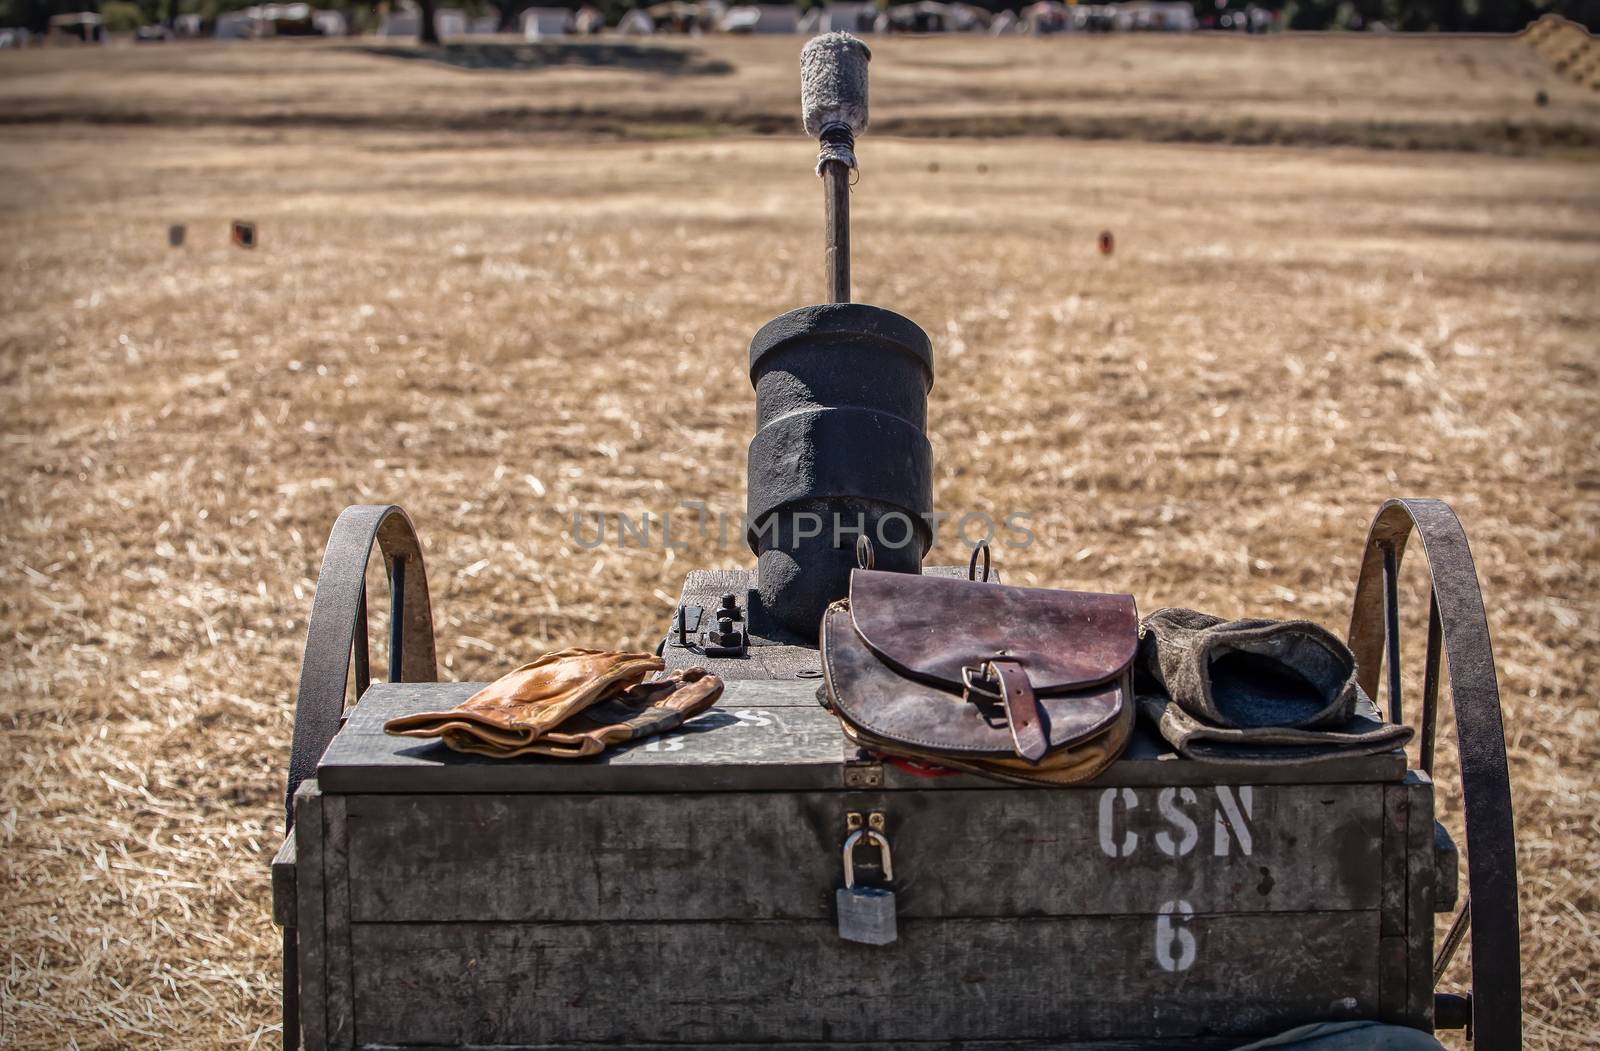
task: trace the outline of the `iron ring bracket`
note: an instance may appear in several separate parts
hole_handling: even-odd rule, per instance
[[[1420,748],[1422,769],[1432,775],[1441,651],[1446,663],[1456,724],[1468,859],[1468,894],[1441,947],[1434,973],[1441,974],[1462,932],[1471,924],[1471,1035],[1479,1051],[1514,1051],[1522,1046],[1519,930],[1514,825],[1502,715],[1492,647],[1478,577],[1464,530],[1450,506],[1437,499],[1387,500],[1376,514],[1367,536],[1352,614],[1348,641],[1357,661],[1359,685],[1371,697],[1377,697],[1378,678],[1388,657],[1390,715],[1397,722],[1401,717],[1399,662],[1398,572],[1408,539],[1414,532],[1420,537],[1430,579],[1430,609],[1424,674]]]
[[[295,796],[302,782],[315,775],[316,766],[342,722],[353,656],[357,700],[370,683],[367,628],[366,570],[374,541],[382,553],[390,594],[389,681],[435,682],[436,664],[430,600],[420,544],[410,519],[399,505],[351,505],[340,514],[330,532],[314,595],[298,687],[285,800],[285,832],[293,833]],[[283,1048],[292,1051],[299,1046],[297,931],[288,925],[283,929]]]

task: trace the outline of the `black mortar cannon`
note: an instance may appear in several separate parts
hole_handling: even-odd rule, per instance
[[[757,568],[690,571],[659,651],[669,669],[703,665],[728,681],[718,705],[675,732],[582,761],[489,759],[382,733],[388,718],[452,707],[481,684],[437,682],[428,588],[413,524],[397,505],[352,506],[334,523],[313,603],[299,685],[287,795],[287,837],[273,865],[274,917],[284,928],[284,1046],[320,1048],[934,1048],[1227,1048],[1304,1023],[1376,1019],[1416,1031],[1466,1027],[1485,1051],[1519,1048],[1521,1025],[1514,833],[1494,661],[1478,581],[1461,523],[1439,500],[1392,500],[1381,505],[1364,545],[1349,631],[1364,694],[1377,699],[1384,670],[1388,719],[1402,720],[1398,570],[1414,536],[1431,578],[1418,749],[1286,767],[1193,762],[1141,727],[1122,756],[1093,781],[1065,788],[1026,787],[899,766],[853,745],[817,701],[817,621],[860,562],[908,573],[968,575],[973,567],[922,565],[931,543],[931,457],[925,412],[935,356],[928,337],[908,318],[849,300],[848,209],[854,140],[866,128],[866,46],[841,33],[809,43],[802,59],[806,125],[819,142],[828,209],[827,272],[832,302],[787,312],[760,329],[749,348],[758,419],[749,454],[749,540]],[[1465,894],[1456,845],[1434,817],[1436,716],[1442,691],[1454,706],[1466,835]],[[894,893],[898,940],[873,946],[842,938],[833,913],[836,892],[861,883]],[[375,541],[383,554],[392,614],[387,681],[372,682],[367,639],[366,563]],[[1452,954],[1471,934],[1471,989],[1439,988]],[[1435,912],[1455,915],[1436,944]]]
[[[867,47],[844,33],[816,37],[802,53],[802,105],[805,127],[821,144],[817,168],[826,190],[826,276],[832,302],[789,311],[759,329],[750,347],[750,376],[756,392],[757,428],[748,455],[748,541],[759,562],[750,613],[752,629],[815,643],[824,608],[847,594],[850,571],[866,556],[880,569],[918,574],[932,542],[932,451],[927,436],[927,399],[934,377],[932,342],[916,323],[888,309],[850,302],[849,199],[855,140],[867,127]]]

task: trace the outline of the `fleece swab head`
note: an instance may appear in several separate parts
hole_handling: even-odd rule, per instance
[[[822,139],[825,131],[847,129],[851,139],[864,133],[868,126],[868,82],[867,69],[871,56],[870,49],[861,41],[845,32],[833,32],[814,37],[801,51],[801,95],[804,130],[814,138]]]

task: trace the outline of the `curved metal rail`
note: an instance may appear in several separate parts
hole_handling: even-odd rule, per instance
[[[436,667],[431,608],[421,549],[414,527],[402,507],[391,505],[351,505],[338,516],[327,542],[312,606],[298,687],[285,803],[286,831],[293,832],[295,795],[302,781],[315,775],[316,766],[342,722],[353,657],[356,699],[370,684],[367,618],[366,571],[374,541],[378,544],[384,559],[391,611],[388,653],[388,681],[435,681]],[[291,1051],[299,1046],[297,931],[288,925],[283,930],[283,1047]]]
[[[1349,635],[1362,689],[1375,698],[1378,678],[1387,658],[1390,718],[1401,721],[1400,644],[1397,583],[1401,560],[1412,532],[1420,537],[1430,577],[1430,607],[1423,686],[1420,751],[1422,769],[1432,775],[1434,757],[1441,650],[1447,665],[1457,731],[1467,843],[1468,894],[1440,948],[1434,971],[1436,982],[1470,926],[1472,976],[1471,1029],[1478,1051],[1512,1051],[1521,1047],[1520,952],[1514,830],[1501,708],[1488,625],[1476,570],[1464,531],[1450,506],[1437,499],[1388,500],[1379,510],[1370,528],[1357,585]]]

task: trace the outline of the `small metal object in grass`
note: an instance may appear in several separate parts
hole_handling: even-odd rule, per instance
[[[231,228],[231,238],[233,243],[240,248],[251,249],[257,247],[258,237],[255,223],[241,220],[233,220]]]

